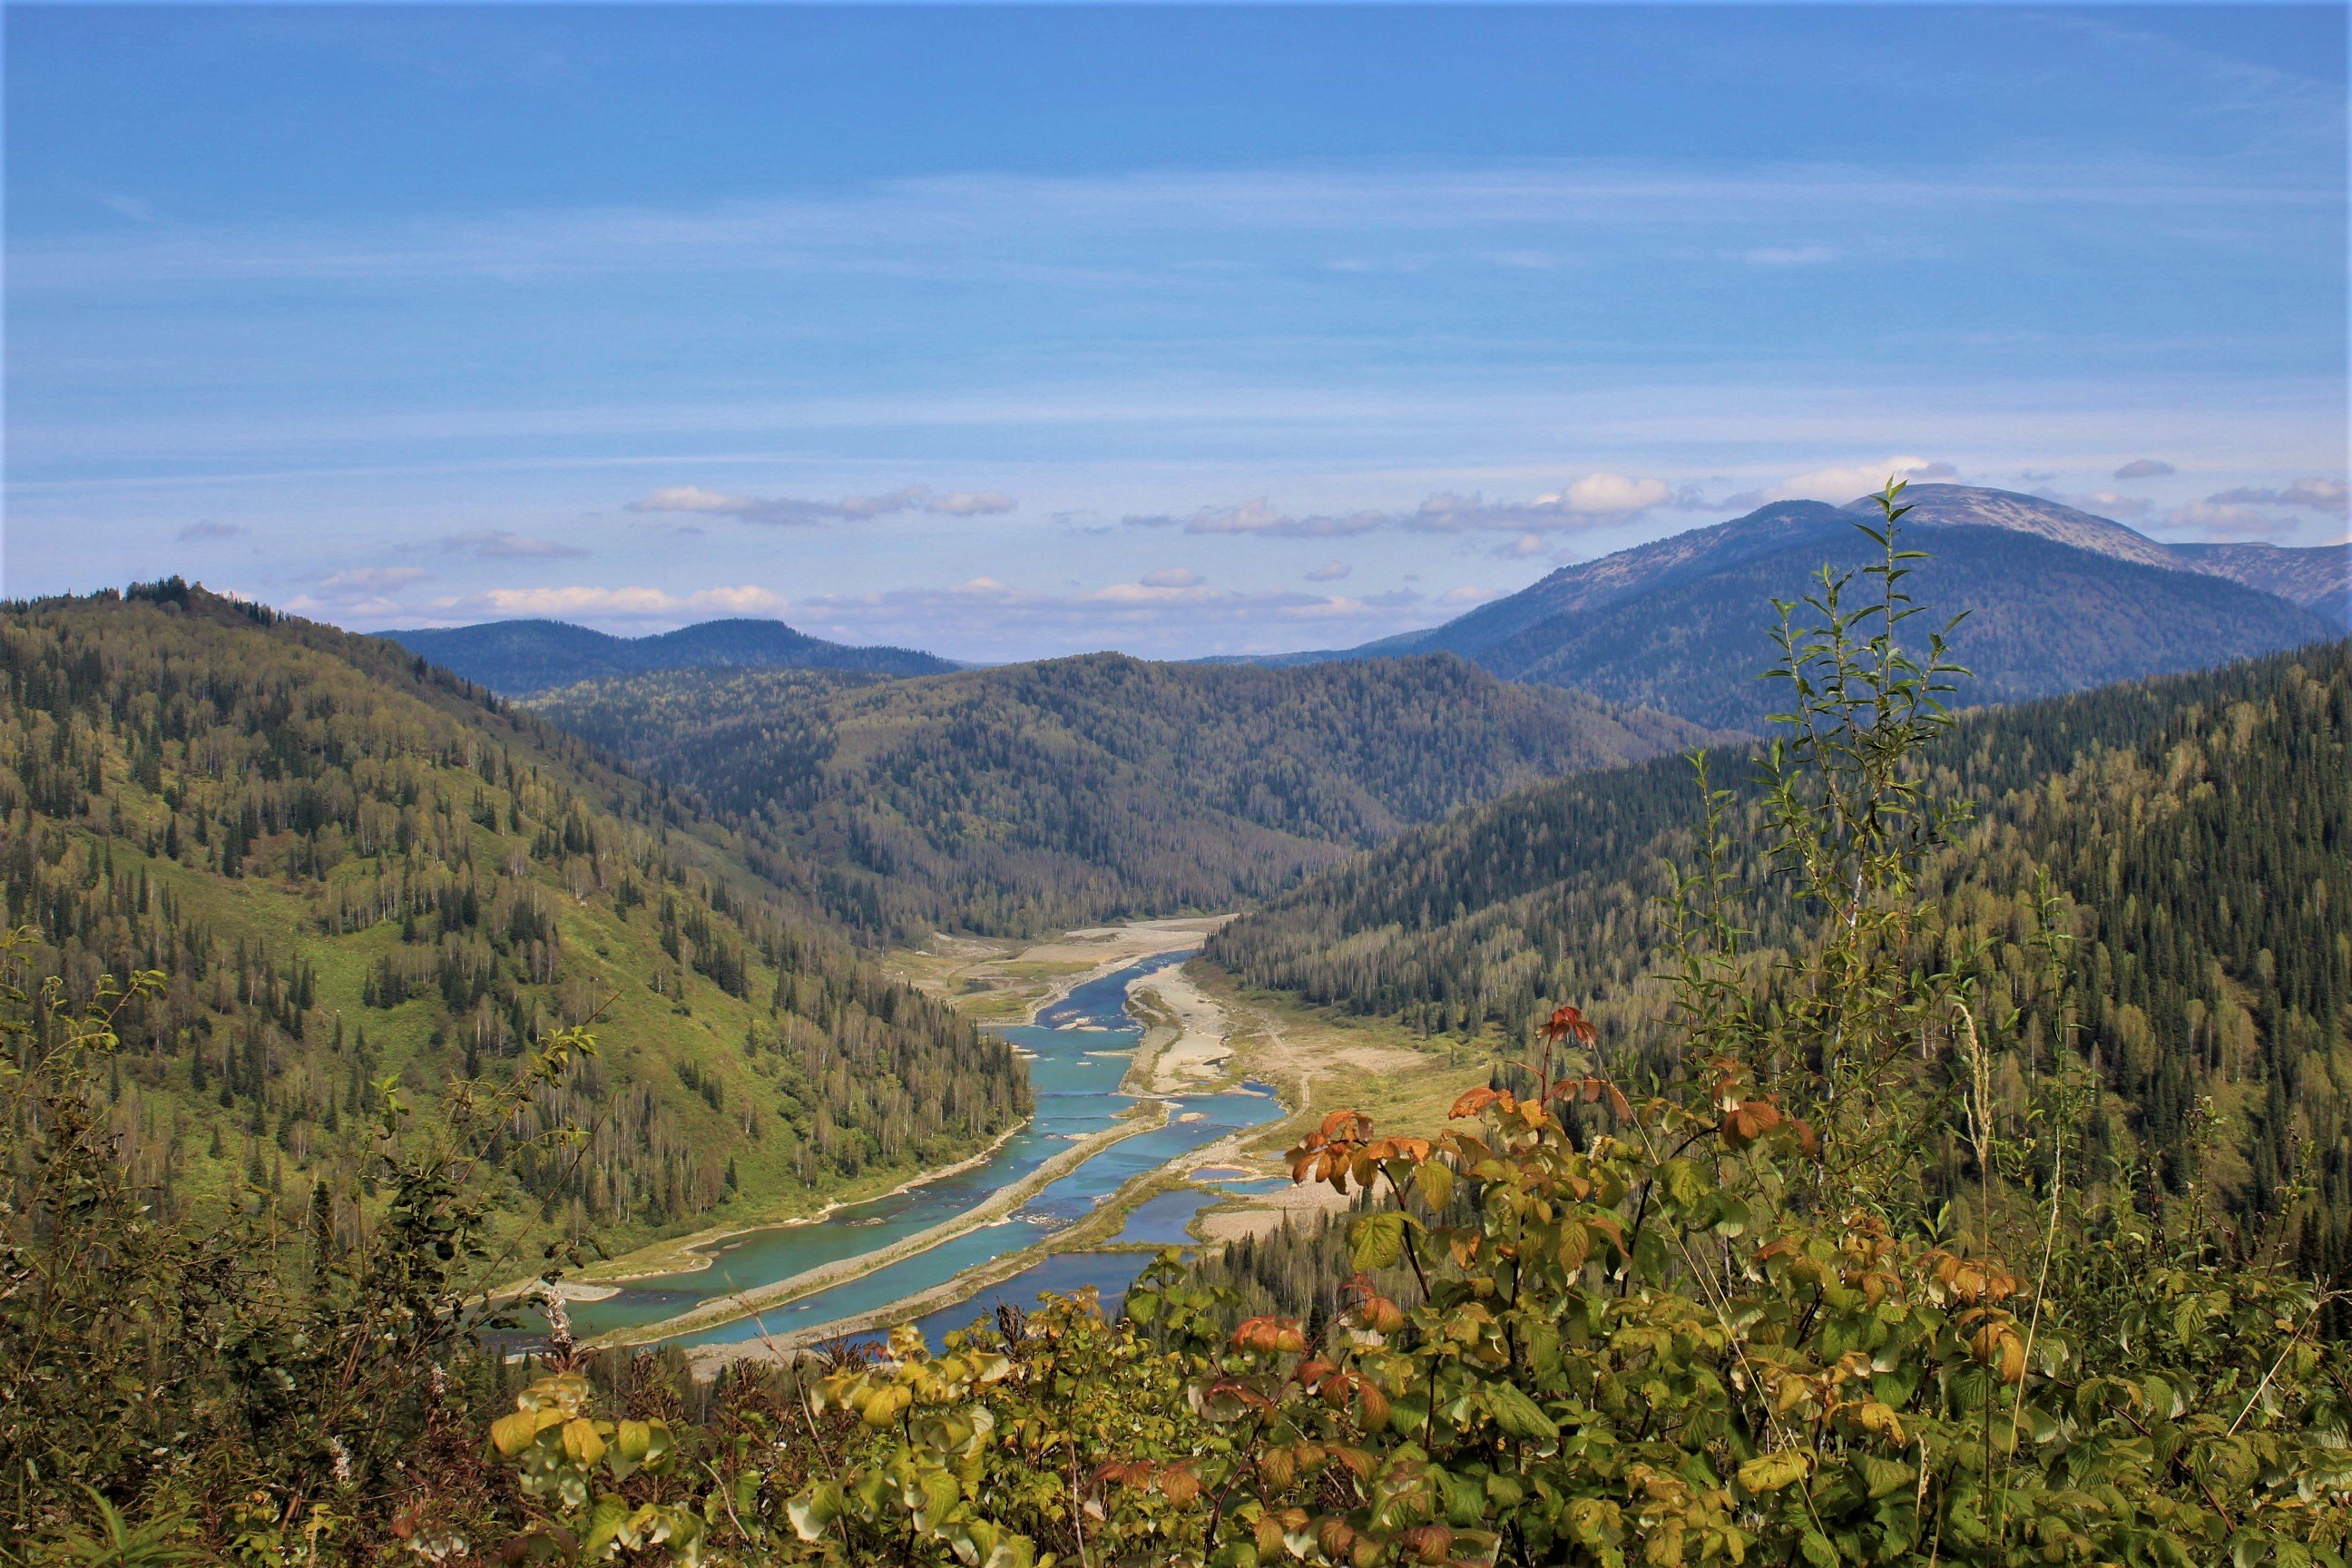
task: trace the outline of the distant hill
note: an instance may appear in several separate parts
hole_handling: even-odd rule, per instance
[[[1311,869],[1473,802],[1558,774],[1685,748],[1707,731],[1666,715],[1620,710],[1580,694],[1509,685],[1449,656],[1289,669],[1149,663],[1117,655],[1097,655],[908,680],[845,685],[843,678],[789,671],[680,672],[603,681],[543,694],[533,704],[546,717],[635,761],[653,776],[685,789],[763,841],[775,866],[793,868],[833,913],[873,932],[918,938],[940,926],[1015,934],[1126,916],[1221,910],[1280,890]]]
[[[0,921],[36,928],[41,972],[67,976],[78,1007],[100,974],[163,970],[164,994],[128,1019],[110,1091],[112,1115],[140,1182],[166,1213],[204,1215],[265,1193],[299,1222],[315,1200],[341,1236],[379,1222],[362,1176],[380,1079],[427,1107],[463,1078],[503,1078],[535,1035],[593,1016],[601,1048],[543,1108],[593,1130],[578,1152],[530,1158],[499,1192],[499,1233],[516,1243],[581,1235],[620,1247],[665,1233],[805,1211],[857,1180],[894,1179],[970,1154],[1028,1110],[1026,1076],[1005,1045],[886,976],[812,906],[751,869],[741,837],[535,716],[498,702],[383,641],[270,613],[171,581],[121,594],[14,604],[0,611]]]
[[[665,670],[707,668],[795,668],[903,676],[944,673],[960,666],[928,653],[892,647],[853,647],[811,637],[779,621],[730,617],[656,635],[627,639],[562,622],[536,619],[504,621],[455,628],[391,631],[379,634],[434,663],[494,691],[512,696],[593,679]]]
[[[1979,677],[1970,689],[1978,700],[2020,700],[2126,679],[2200,668],[2339,635],[2352,620],[2352,552],[2341,546],[2165,545],[2112,521],[2028,495],[1933,483],[1909,488],[1911,542],[1933,553],[1914,584],[1920,597],[1948,611],[1969,611],[1955,648]],[[1286,665],[1448,650],[1507,679],[1585,689],[1615,701],[1653,705],[1711,725],[1755,727],[1765,709],[1752,673],[1769,663],[1759,610],[1769,597],[1799,597],[1820,563],[1858,566],[1871,548],[1853,525],[1876,514],[1867,499],[1842,508],[1808,500],[1775,503],[1737,519],[1559,569],[1528,588],[1437,627],[1344,650],[1282,657]]]

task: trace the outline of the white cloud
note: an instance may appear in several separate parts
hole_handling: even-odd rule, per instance
[[[2209,500],[2191,502],[2167,512],[2157,527],[2165,533],[2213,542],[2274,539],[2291,531],[2291,525],[2276,516],[2246,506]]]
[[[1219,597],[1217,591],[1203,587],[1196,579],[1191,583],[1152,582],[1151,577],[1169,574],[1154,574],[1139,582],[1116,584],[1079,596],[1080,602],[1110,605],[1134,604],[1194,603]]]
[[[539,539],[503,531],[487,531],[444,535],[439,542],[445,551],[472,554],[484,559],[546,559],[583,557],[590,552],[567,542]]]
[[[670,618],[689,616],[758,616],[777,614],[787,607],[787,600],[767,589],[752,585],[710,588],[680,595],[648,586],[605,587],[578,585],[556,587],[495,588],[479,595],[436,599],[435,607],[446,613],[487,609],[501,616],[590,617],[626,620]]]
[[[914,484],[883,494],[845,496],[835,501],[787,497],[767,498],[721,493],[693,485],[666,488],[627,503],[628,511],[644,514],[686,513],[732,518],[746,522],[784,526],[812,526],[836,521],[862,521],[909,511],[963,517],[1002,514],[1014,510],[1017,504],[1011,497],[992,490],[935,491],[926,485]]]
[[[2154,503],[2145,498],[2104,490],[2080,495],[2054,495],[2050,498],[2079,510],[2112,519],[2136,519],[2147,516],[2154,510]]]
[[[1149,587],[1173,588],[1190,588],[1201,585],[1203,580],[1199,574],[1188,569],[1179,568],[1164,568],[1147,573],[1139,580],[1142,584]]]
[[[1742,254],[1743,259],[1752,265],[1777,267],[1790,267],[1820,265],[1837,260],[1840,252],[1826,245],[1812,244],[1790,247],[1762,247],[1747,249]]]
[[[2304,508],[2341,518],[2352,510],[2352,488],[2343,482],[2320,477],[2300,479],[2284,489],[2240,487],[2208,497],[2208,502],[2217,505],[2260,505]]]
[[[1538,495],[1527,502],[1488,501],[1480,494],[1437,493],[1425,498],[1404,523],[1422,531],[1454,532],[1475,529],[1530,532],[1603,526],[1668,503],[1675,498],[1674,489],[1662,480],[1597,472],[1574,480],[1559,490]]]
[[[209,542],[225,541],[245,535],[248,531],[242,525],[209,521],[202,521],[182,528],[174,537],[178,542]]]
[[[1014,510],[1016,503],[1011,497],[996,491],[952,491],[931,496],[926,502],[924,510],[929,512],[961,517],[1002,514]]]
[[[379,594],[415,582],[428,574],[422,567],[389,566],[347,570],[328,574],[319,580],[321,590],[336,595],[365,595]]]
[[[1596,471],[1527,501],[1487,501],[1482,493],[1441,492],[1426,496],[1412,511],[1398,513],[1367,510],[1343,514],[1292,515],[1262,497],[1237,506],[1202,508],[1185,518],[1169,514],[1129,515],[1122,522],[1131,528],[1182,528],[1187,533],[1289,538],[1353,537],[1395,527],[1426,532],[1459,532],[1480,530],[1528,532],[1605,526],[1675,500],[1675,492],[1664,481]]]
[[[946,586],[910,587],[868,594],[823,596],[795,601],[793,620],[803,630],[855,642],[910,644],[985,659],[1050,657],[1086,647],[1117,647],[1146,657],[1188,657],[1210,647],[1255,651],[1302,647],[1341,647],[1429,624],[1489,595],[1470,589],[1442,613],[1416,589],[1405,587],[1359,596],[1285,589],[1227,590],[1171,569],[1141,579],[1056,595],[984,577]]]
[[[2113,472],[2112,479],[2123,480],[2169,476],[2177,471],[2173,465],[2162,460],[2144,458],[2125,462]]]
[[[1734,499],[1734,503],[1759,496],[1762,500],[1814,500],[1840,505],[1880,490],[1891,478],[1914,482],[1956,479],[1958,471],[1951,463],[1896,455],[1880,462],[1826,468],[1801,474],[1749,495]]]
[[[1496,544],[1490,552],[1496,557],[1507,560],[1523,559],[1543,554],[1551,548],[1549,542],[1538,533],[1522,533],[1515,539]]]
[[[1162,514],[1126,517],[1127,526],[1152,528],[1181,526],[1187,533],[1253,535],[1265,537],[1346,537],[1370,532],[1385,526],[1389,520],[1379,512],[1366,511],[1340,516],[1292,517],[1275,509],[1267,499],[1262,497],[1235,507],[1204,507],[1183,520]]]
[[[1573,481],[1562,495],[1538,497],[1535,505],[1563,504],[1569,510],[1582,514],[1620,514],[1647,510],[1664,503],[1673,495],[1669,486],[1654,479],[1635,479],[1608,473],[1594,473]]]
[[[716,515],[737,515],[760,504],[751,498],[734,496],[710,491],[698,486],[688,485],[664,489],[627,504],[627,510],[644,513],[688,512]]]
[[[1309,570],[1305,575],[1307,581],[1318,583],[1339,581],[1350,575],[1353,569],[1351,565],[1335,559]]]
[[[1465,585],[1448,590],[1439,596],[1439,604],[1450,606],[1466,606],[1479,603],[1495,596],[1495,590],[1481,586]]]

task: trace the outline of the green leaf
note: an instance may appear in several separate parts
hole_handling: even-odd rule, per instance
[[[1391,1210],[1360,1217],[1349,1226],[1349,1252],[1351,1266],[1364,1271],[1394,1267],[1401,1261],[1407,1216],[1401,1211]]]
[[[841,1514],[843,1508],[842,1491],[837,1482],[828,1480],[814,1484],[787,1504],[787,1515],[797,1535],[804,1542],[815,1542],[822,1538],[825,1531]]]
[[[1809,1468],[1806,1455],[1797,1450],[1780,1450],[1748,1461],[1739,1467],[1737,1478],[1740,1486],[1748,1491],[1760,1494],[1780,1489],[1803,1479]]]
[[[1515,1384],[1497,1382],[1483,1390],[1488,1412],[1500,1429],[1511,1436],[1547,1443],[1557,1439],[1559,1430],[1539,1406]]]

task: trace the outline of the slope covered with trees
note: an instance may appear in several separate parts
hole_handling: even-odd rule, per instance
[[[499,1194],[500,1234],[627,1244],[722,1217],[804,1209],[853,1179],[943,1163],[984,1143],[1027,1110],[1025,1076],[1008,1050],[922,995],[886,981],[818,915],[750,873],[727,834],[662,791],[613,769],[575,739],[385,644],[228,602],[172,581],[118,595],[8,605],[0,625],[0,914],[37,936],[23,962],[64,979],[55,1009],[80,1010],[104,976],[161,972],[161,988],[122,1016],[105,1100],[141,1191],[170,1215],[256,1205],[348,1245],[379,1219],[364,1172],[368,1124],[393,1096],[429,1109],[457,1081],[502,1077],[538,1039],[593,1019],[604,1049],[541,1091],[513,1132],[577,1124],[584,1142],[522,1158]]]
[[[2311,1216],[2306,1248],[2338,1270],[2352,1261],[2343,1217],[2352,1207],[2344,1131],[2352,1094],[2352,949],[2341,907],[2352,887],[2352,645],[2337,642],[2229,668],[1967,715],[1929,752],[1936,787],[1975,806],[1977,822],[1931,865],[1939,925],[1918,942],[1915,963],[1954,966],[1970,985],[2007,1093],[2021,1108],[2024,1074],[2055,1039],[2070,1040],[2109,1097],[2093,1119],[2101,1155],[2162,1191],[2188,1190],[2200,1138],[2215,1143],[2206,1175],[2242,1214],[2272,1215],[2284,1203]],[[1525,792],[1423,829],[1308,883],[1218,932],[1205,953],[1243,983],[1440,1031],[1517,1037],[1560,1001],[1578,999],[1636,1052],[1664,1037],[1668,989],[1654,962],[1674,933],[1664,865],[1689,864],[1703,844],[1703,801],[1685,762],[1668,758]],[[1801,910],[1779,892],[1768,858],[1745,852],[1726,862],[1743,926],[1768,950],[1802,941]],[[1754,756],[1732,752],[1712,764],[1733,820],[1755,825],[1765,812]],[[2063,936],[2063,963],[2034,957],[2037,941]],[[1954,1172],[1966,1151],[1942,1151]]]
[[[391,631],[380,635],[444,668],[501,694],[517,695],[623,675],[686,668],[777,668],[823,669],[898,676],[940,673],[957,668],[952,662],[918,650],[882,646],[848,646],[814,638],[778,621],[735,618],[692,625],[667,633],[627,638],[562,622],[533,619],[497,622],[460,627]]]
[[[1159,664],[1098,655],[913,680],[861,684],[799,672],[692,672],[598,683],[543,695],[537,710],[696,796],[757,839],[837,916],[868,931],[918,940],[940,925],[1013,934],[1127,916],[1220,910],[1285,889],[1303,873],[1458,807],[1547,777],[1683,747],[1705,732],[1664,715],[1618,710],[1577,694],[1511,687],[1447,656],[1293,669]]]

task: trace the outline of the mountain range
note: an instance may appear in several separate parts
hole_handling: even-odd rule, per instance
[[[2352,551],[2344,546],[2165,545],[2114,521],[2029,495],[1958,485],[1925,484],[1906,489],[1908,543],[1930,552],[1908,586],[1940,613],[1967,612],[1953,646],[1974,673],[1969,695],[1977,701],[2012,701],[2222,662],[2336,637],[2352,622]],[[1705,724],[1753,728],[1765,717],[1765,697],[1751,677],[1772,662],[1763,610],[1770,597],[1797,598],[1823,563],[1852,571],[1870,560],[1874,548],[1853,525],[1878,514],[1867,497],[1843,507],[1805,500],[1773,503],[1742,517],[1559,569],[1526,589],[1438,626],[1349,648],[1279,657],[1286,665],[1451,651],[1507,679],[1574,687],[1622,703],[1655,706]]]
[[[458,676],[503,695],[518,695],[598,679],[688,668],[784,668],[866,672],[894,677],[941,673],[960,668],[954,662],[920,651],[893,647],[854,647],[812,637],[777,620],[730,618],[693,625],[663,634],[627,639],[564,622],[539,619],[495,622],[460,627],[388,631],[380,635]]]
[[[766,863],[851,926],[918,942],[940,926],[1000,933],[1034,932],[1124,916],[1217,910],[1279,891],[1307,872],[1464,805],[1576,771],[1682,750],[1710,738],[1706,729],[1662,713],[1623,710],[1580,693],[1510,684],[1449,655],[1284,669],[1157,663],[1106,653],[909,679],[797,670],[677,671],[588,683],[533,698],[536,711],[693,795],[770,850]]]
[[[1930,552],[1910,586],[1921,600],[1967,616],[1953,641],[1977,701],[2013,701],[2220,663],[2325,639],[2352,627],[2352,547],[2159,542],[2116,521],[2029,494],[1952,484],[1919,484],[1907,489],[1909,542]],[[1585,690],[1621,705],[1654,707],[1706,727],[1756,729],[1766,710],[1751,676],[1772,660],[1762,609],[1772,597],[1800,597],[1824,563],[1848,572],[1866,564],[1872,547],[1853,525],[1877,514],[1866,497],[1841,507],[1808,500],[1775,502],[1741,517],[1558,569],[1527,588],[1439,626],[1346,648],[1197,661],[1280,668],[1451,652],[1507,680]],[[924,651],[824,642],[776,621],[730,618],[628,639],[556,621],[525,620],[381,634],[413,652],[489,689],[512,696],[632,676],[695,668],[783,668],[897,678],[948,673],[963,667]]]

